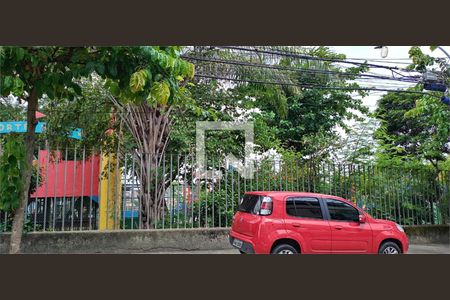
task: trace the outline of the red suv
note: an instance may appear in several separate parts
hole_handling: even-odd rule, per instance
[[[402,227],[394,222],[385,220],[375,219],[352,203],[336,196],[312,193],[298,192],[250,192],[245,194],[234,217],[230,234],[230,243],[242,253],[273,254],[285,254],[308,253],[314,254],[349,253],[355,254],[366,253],[399,254],[408,252],[408,239]]]

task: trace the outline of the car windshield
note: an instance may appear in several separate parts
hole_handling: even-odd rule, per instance
[[[370,217],[372,217],[372,215],[367,212],[370,211],[373,209],[375,209],[374,205],[372,204],[367,203],[366,199],[360,199],[355,202],[357,203],[353,202],[354,203],[355,203],[357,208],[359,209],[360,213],[363,212],[369,216]],[[352,202],[351,200],[350,202]]]

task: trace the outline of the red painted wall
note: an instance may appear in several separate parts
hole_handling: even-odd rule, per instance
[[[88,196],[98,196],[99,182],[100,156],[87,157],[84,162],[82,160],[72,161],[66,161],[62,160],[60,151],[53,155],[49,155],[49,162],[47,166],[48,151],[42,149],[39,153],[38,160],[34,163],[38,163],[43,181],[37,189],[35,193],[31,195],[31,198],[57,197]],[[64,185],[64,177],[66,180],[66,185]],[[84,177],[83,175],[84,168]]]

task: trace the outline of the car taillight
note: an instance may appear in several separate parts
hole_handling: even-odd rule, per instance
[[[271,214],[272,213],[273,205],[272,199],[269,197],[263,197],[260,208],[260,210],[259,214],[262,215],[266,216]]]

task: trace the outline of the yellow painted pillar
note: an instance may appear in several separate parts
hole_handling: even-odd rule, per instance
[[[108,155],[103,155],[101,161],[101,185],[99,205],[100,212],[99,225],[99,230],[109,230],[120,229],[121,211],[122,170],[117,164],[118,162],[116,156],[112,154]]]

